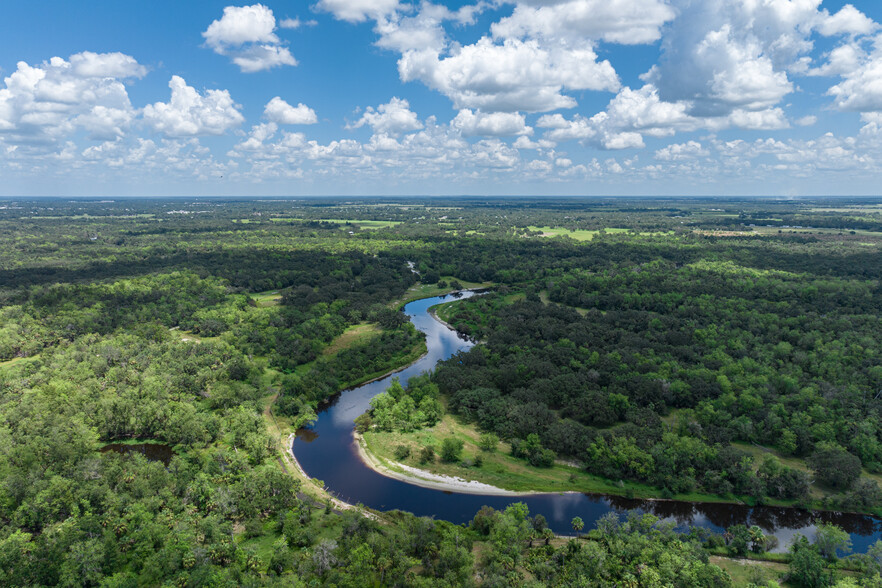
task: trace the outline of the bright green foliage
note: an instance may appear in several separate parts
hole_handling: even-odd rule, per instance
[[[830,560],[835,559],[840,552],[846,554],[851,551],[851,540],[849,534],[834,524],[826,523],[821,523],[817,525],[814,543],[821,555]]]
[[[539,467],[551,467],[554,463],[556,455],[552,450],[542,447],[539,436],[534,433],[530,433],[525,440],[515,439],[511,440],[511,452],[513,456],[527,459],[532,466]]]
[[[788,576],[791,583],[801,588],[820,588],[832,585],[833,581],[833,573],[826,568],[826,563],[815,547],[810,545],[805,537],[798,537],[790,549],[791,557]]]
[[[751,542],[753,538],[751,533],[745,525],[739,524],[727,528],[726,537],[729,549],[732,554],[739,556],[746,556]]]
[[[613,480],[630,479],[676,493],[700,492],[797,501],[809,501],[811,480],[797,469],[770,461],[765,463],[730,445],[732,440],[772,447],[808,460],[830,496],[828,505],[864,510],[882,504],[882,495],[859,479],[862,465],[873,472],[882,461],[882,400],[875,392],[882,388],[882,356],[873,342],[882,337],[877,315],[882,309],[882,293],[869,275],[882,277],[882,270],[861,255],[861,269],[842,268],[819,274],[801,256],[820,249],[754,241],[740,250],[731,243],[702,242],[689,251],[670,242],[629,249],[617,259],[593,260],[585,270],[549,270],[519,297],[500,292],[452,305],[451,323],[487,342],[464,357],[440,364],[434,377],[452,412],[509,441],[539,435],[542,446],[581,461],[590,472]],[[581,247],[603,257],[610,251],[594,241]],[[675,409],[676,419],[662,420]]]
[[[371,401],[371,407],[370,416],[372,424],[382,431],[396,431],[408,432],[425,427],[431,427],[439,421],[443,413],[443,409],[438,398],[438,388],[425,376],[417,376],[409,380],[407,389],[403,388],[395,377],[387,391],[374,397]]]
[[[453,463],[458,462],[461,458],[464,442],[460,439],[448,437],[442,441],[441,454],[442,461],[449,463]]]
[[[498,436],[493,433],[482,433],[479,439],[478,445],[481,450],[489,452],[495,451],[497,449],[499,442]]]

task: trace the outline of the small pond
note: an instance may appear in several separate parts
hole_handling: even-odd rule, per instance
[[[112,443],[104,446],[99,450],[101,453],[112,452],[123,454],[140,453],[147,459],[151,461],[159,461],[168,466],[171,460],[174,455],[174,451],[168,445],[156,443],[138,443],[132,444],[116,443]]]

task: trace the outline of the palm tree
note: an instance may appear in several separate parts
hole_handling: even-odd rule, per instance
[[[572,527],[578,534],[584,527],[584,522],[581,518],[577,516],[572,519],[571,523]]]

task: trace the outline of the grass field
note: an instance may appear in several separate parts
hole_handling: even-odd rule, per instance
[[[553,237],[566,236],[578,241],[589,241],[595,238],[600,232],[600,230],[573,230],[561,227],[554,227],[546,226],[542,227],[536,226],[528,226],[529,231],[536,231],[541,232],[543,237]],[[603,232],[607,234],[619,234],[630,233],[632,229],[624,228],[604,228]],[[640,235],[647,236],[666,233],[662,232],[641,232]]]
[[[28,357],[19,357],[4,361],[0,361],[0,368],[2,368],[20,363],[24,363],[38,359],[40,355],[38,354]]]
[[[258,307],[266,307],[277,306],[280,302],[282,295],[276,290],[272,290],[254,294],[250,296],[256,303]]]
[[[543,290],[539,292],[539,297],[542,303],[547,305],[551,303],[549,296],[547,291]],[[588,309],[577,307],[571,307],[579,314],[583,316],[587,315]]]
[[[335,339],[323,350],[322,355],[327,356],[334,355],[348,348],[365,341],[380,334],[381,330],[378,325],[371,323],[362,323],[348,328],[340,335]]]
[[[716,230],[702,229],[694,231],[702,234],[726,237],[727,236],[757,236],[768,237],[797,235],[822,237],[839,236],[846,237],[852,240],[859,238],[867,239],[871,244],[876,245],[878,240],[882,240],[882,233],[864,230],[853,230],[808,227],[800,228],[789,228],[769,226],[757,226],[742,230]]]
[[[788,566],[782,563],[748,560],[716,556],[710,556],[710,563],[716,565],[728,573],[735,587],[756,585],[761,586],[771,580],[781,584],[787,571]],[[788,584],[781,585],[790,586]]]
[[[213,337],[204,337],[193,333],[189,331],[183,331],[177,328],[171,330],[172,333],[180,337],[180,340],[184,342],[199,343],[217,341],[221,339],[219,336]]]

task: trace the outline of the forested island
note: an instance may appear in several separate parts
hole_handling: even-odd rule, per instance
[[[882,319],[882,202],[870,199],[445,199],[9,199],[0,201],[0,585],[174,586],[882,586]],[[574,516],[564,532],[514,494],[499,508],[476,508],[465,523],[354,504],[296,463],[291,443],[307,443],[313,424],[341,392],[413,364],[433,346],[404,311],[406,303],[471,288],[481,295],[445,298],[430,311],[471,342],[425,374],[390,384],[346,430],[357,434],[374,467],[473,482],[513,493],[597,493],[613,497],[603,517]],[[742,508],[779,507],[805,513],[812,531],[781,544],[761,520],[735,520],[712,529],[626,506],[628,499],[712,503]],[[862,530],[839,528],[832,513],[853,513]]]

